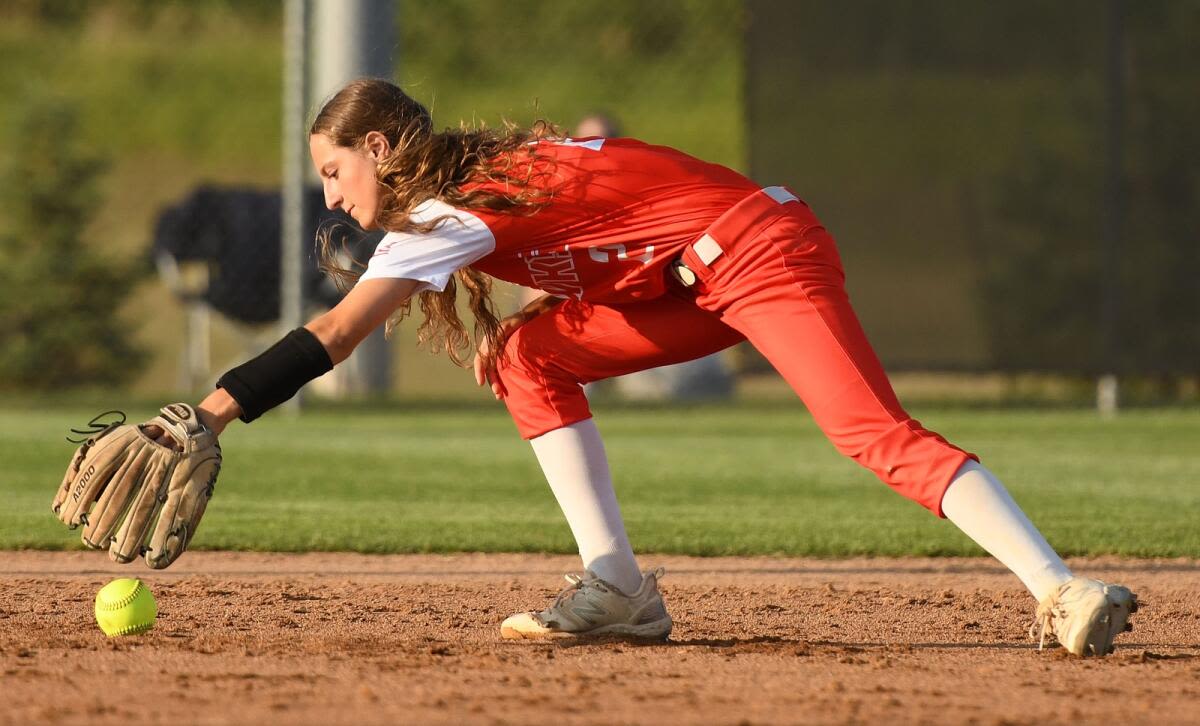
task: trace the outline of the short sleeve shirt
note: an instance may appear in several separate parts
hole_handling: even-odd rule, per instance
[[[458,210],[438,200],[429,200],[417,206],[409,218],[419,224],[442,218],[440,225],[430,233],[387,233],[379,243],[360,280],[375,278],[403,278],[420,282],[414,293],[429,290],[442,291],[456,271],[475,262],[495,250],[496,240],[487,224],[480,218],[469,212]]]

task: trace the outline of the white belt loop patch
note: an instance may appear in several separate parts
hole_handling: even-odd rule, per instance
[[[765,194],[776,202],[782,204],[793,201],[799,201],[797,197],[785,188],[781,186],[766,187],[762,190]]]
[[[723,254],[723,250],[717,242],[706,233],[698,241],[693,244],[693,248],[696,254],[703,264],[709,265],[716,259]]]

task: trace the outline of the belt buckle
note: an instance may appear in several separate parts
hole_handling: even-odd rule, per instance
[[[687,267],[681,259],[677,259],[670,266],[671,272],[677,281],[684,286],[689,288],[695,285],[698,279],[694,271]]]

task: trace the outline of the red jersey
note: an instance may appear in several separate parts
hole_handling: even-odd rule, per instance
[[[537,142],[538,152],[548,173],[533,177],[554,190],[552,202],[528,216],[483,210],[457,210],[437,201],[426,202],[413,213],[418,222],[450,213],[453,218],[426,235],[391,233],[380,243],[364,277],[406,277],[426,282],[422,289],[442,289],[453,271],[467,264],[497,278],[564,297],[608,303],[654,298],[665,292],[665,266],[693,242],[723,213],[759,188],[754,183],[728,168],[702,161],[675,150],[630,139],[592,138]]]

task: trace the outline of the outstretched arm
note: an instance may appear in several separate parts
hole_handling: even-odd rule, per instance
[[[363,340],[413,294],[419,283],[413,280],[398,278],[374,278],[358,283],[337,306],[306,324],[303,328],[321,345],[332,366],[344,361]],[[219,435],[232,420],[244,415],[242,404],[223,386],[213,391],[197,407],[197,413],[203,423]],[[279,378],[305,377],[302,360],[292,362],[289,355],[278,352],[271,356],[274,349],[226,374],[222,379],[248,367],[253,369],[239,379],[263,380],[263,373],[279,373]],[[242,395],[258,395],[251,385]]]
[[[143,553],[149,567],[166,568],[187,548],[211,497],[223,458],[216,437],[234,417],[249,421],[293,396],[301,387],[346,358],[359,343],[413,293],[419,283],[405,279],[371,279],[355,287],[337,307],[301,328],[292,331],[261,355],[225,373],[218,381],[219,388],[195,408],[186,404],[168,404],[156,418],[139,425],[112,424],[91,433],[75,453],[51,506],[59,519],[72,528],[84,525],[83,542],[93,548],[108,548],[113,559],[126,564]]]
[[[420,283],[413,280],[398,278],[371,278],[356,285],[338,305],[308,323],[305,327],[316,336],[328,353],[334,365],[344,361],[361,342],[374,330],[385,322],[392,313],[409,298]]]

